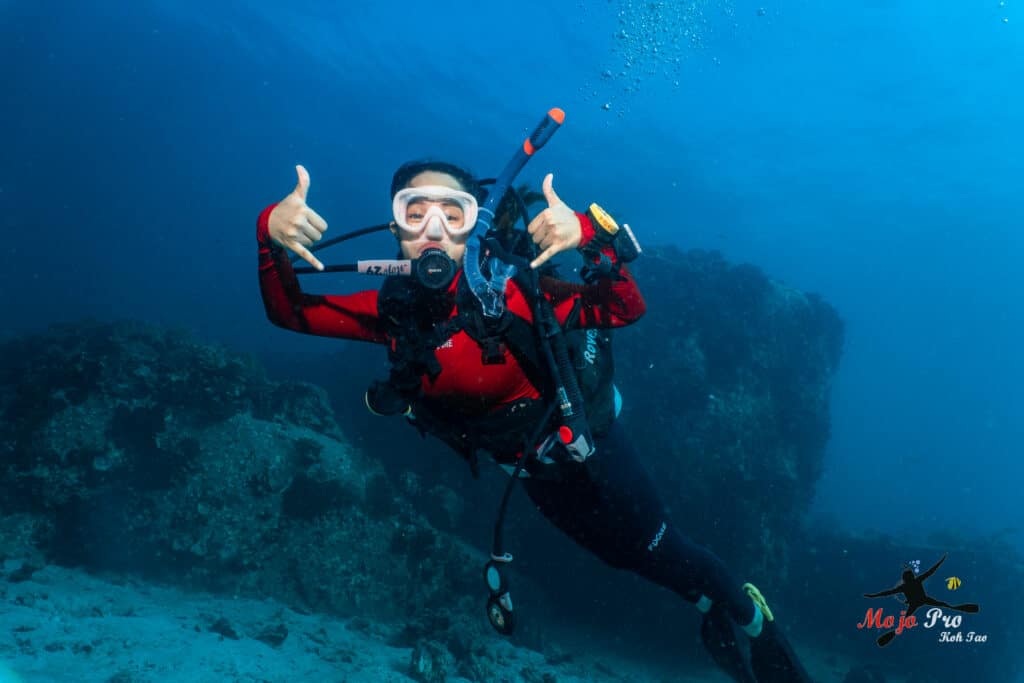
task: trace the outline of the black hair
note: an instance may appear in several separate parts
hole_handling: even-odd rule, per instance
[[[423,172],[432,171],[446,174],[455,178],[466,191],[478,199],[481,203],[486,196],[479,183],[472,173],[461,167],[447,162],[428,160],[417,160],[404,163],[394,173],[391,185],[391,195],[392,199],[400,190],[406,187],[413,178]]]

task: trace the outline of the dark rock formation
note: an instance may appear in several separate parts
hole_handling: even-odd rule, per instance
[[[840,361],[844,326],[833,308],[818,298],[771,280],[753,265],[729,265],[718,252],[688,251],[666,248],[650,252],[636,265],[637,277],[648,302],[648,314],[639,324],[616,333],[617,383],[625,398],[624,417],[637,445],[681,523],[725,558],[745,568],[785,572],[790,537],[810,503],[821,470],[830,429],[829,402],[832,379]]]

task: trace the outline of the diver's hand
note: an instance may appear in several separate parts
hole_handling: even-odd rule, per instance
[[[557,195],[553,189],[553,174],[549,173],[545,176],[542,187],[549,206],[536,216],[528,226],[528,230],[534,241],[543,251],[530,265],[534,269],[538,268],[558,253],[578,247],[582,237],[582,231],[579,219],[573,210],[566,205]]]
[[[321,272],[325,266],[306,248],[321,239],[328,223],[306,204],[306,199],[311,179],[306,169],[301,165],[296,165],[298,181],[294,190],[271,211],[268,222],[268,231],[271,239],[294,252]]]

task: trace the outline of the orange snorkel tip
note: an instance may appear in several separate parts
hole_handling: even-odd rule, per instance
[[[553,133],[565,121],[565,111],[558,107],[550,109],[547,113],[547,117],[537,128],[524,142],[522,148],[527,157],[531,156],[544,145]]]

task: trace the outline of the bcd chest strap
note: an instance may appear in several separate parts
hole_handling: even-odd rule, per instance
[[[386,414],[412,413],[412,422],[423,433],[429,433],[446,442],[473,464],[477,450],[483,448],[499,459],[523,450],[523,438],[546,413],[542,408],[555,405],[559,398],[540,345],[547,343],[539,326],[509,310],[497,319],[486,318],[463,277],[445,305],[418,299],[416,288],[404,282],[388,283],[381,291],[378,307],[389,337],[389,381],[375,383],[370,392],[387,393],[392,397],[387,404],[395,407],[388,411],[372,410]],[[454,414],[422,394],[423,381],[434,382],[443,370],[436,351],[461,330],[480,346],[483,365],[504,364],[509,352],[542,398],[528,401],[538,405],[527,410],[521,405],[507,412],[503,409],[493,414],[474,418]],[[566,318],[573,341],[571,354],[577,362],[575,370],[584,371],[583,357],[599,349],[597,345],[585,346],[584,330],[578,329],[580,300]],[[611,404],[601,396],[611,391],[611,368],[607,366],[607,382],[596,383],[583,373],[579,377],[587,402],[595,398],[596,407]],[[526,305],[533,310],[528,283],[520,282],[515,279],[519,295],[527,298]],[[598,419],[591,430],[603,431],[603,419]],[[609,411],[597,410],[594,416],[601,416]],[[598,387],[609,391],[586,391]],[[552,422],[547,426],[553,429],[558,425]],[[602,345],[599,350],[611,352]]]
[[[511,353],[531,383],[542,395],[546,393],[548,381],[543,369],[543,363],[538,347],[540,340],[533,325],[524,318],[508,309],[497,320],[485,317],[479,304],[469,291],[468,286],[464,280],[459,283],[457,326],[481,347],[481,362],[486,365],[506,363],[506,350]]]

